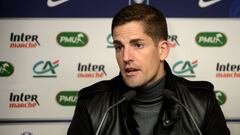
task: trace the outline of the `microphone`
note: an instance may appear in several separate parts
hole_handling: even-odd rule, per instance
[[[169,99],[171,99],[175,101],[177,103],[183,108],[184,108],[184,109],[190,117],[195,127],[196,128],[199,135],[202,135],[202,133],[199,128],[191,113],[186,106],[181,103],[174,95],[176,95],[174,93],[168,90],[164,90],[163,95],[164,96]]]
[[[97,131],[96,131],[95,135],[98,135],[103,124],[104,120],[105,120],[107,115],[110,110],[121,103],[126,100],[129,101],[135,97],[136,95],[136,91],[132,90],[128,92],[123,94],[123,97],[116,103],[110,106],[104,114],[103,118],[102,119],[99,126],[98,127]]]

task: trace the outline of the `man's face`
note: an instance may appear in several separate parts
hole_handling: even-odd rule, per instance
[[[160,61],[161,51],[161,46],[160,42],[155,44],[152,38],[145,33],[144,34],[144,29],[142,23],[134,21],[115,27],[113,31],[113,39],[116,51],[116,57],[123,79],[128,86],[133,88],[138,87],[143,87],[147,86],[160,79],[164,73],[163,62]]]

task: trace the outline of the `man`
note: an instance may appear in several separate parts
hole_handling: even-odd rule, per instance
[[[85,88],[79,92],[79,96],[74,115],[68,131],[68,135],[94,135],[99,128],[99,134],[104,135],[195,135],[199,134],[208,135],[230,135],[229,129],[228,129],[222,112],[215,98],[212,84],[208,82],[192,82],[176,76],[172,74],[168,64],[165,60],[168,55],[169,51],[167,39],[168,35],[166,20],[164,15],[153,7],[139,4],[124,7],[113,19],[112,24],[112,34],[116,53],[116,57],[120,70],[120,74],[111,80],[99,82],[89,87]],[[136,91],[136,95],[132,100],[121,103],[109,110],[101,126],[100,125],[105,113],[112,105],[117,103],[125,93],[132,90]]]

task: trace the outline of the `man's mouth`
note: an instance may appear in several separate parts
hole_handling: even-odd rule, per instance
[[[131,76],[136,74],[137,70],[138,72],[139,70],[135,68],[125,68],[125,72],[127,76]]]

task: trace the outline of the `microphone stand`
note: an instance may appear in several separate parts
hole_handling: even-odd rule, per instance
[[[96,135],[98,135],[103,124],[103,122],[104,122],[109,111],[114,107],[121,103],[127,99],[128,98],[124,97],[116,103],[110,106],[104,114],[104,115],[97,130],[95,134]]]

